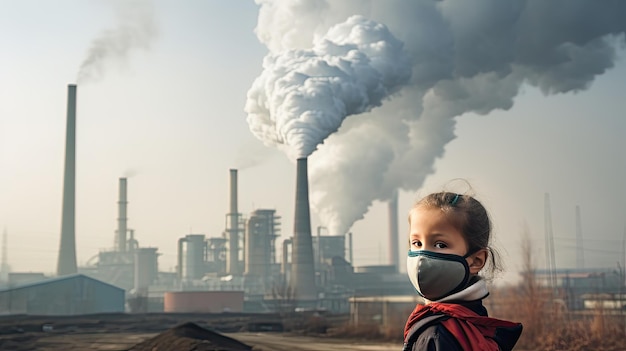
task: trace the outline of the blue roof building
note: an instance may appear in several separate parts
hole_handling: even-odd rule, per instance
[[[125,291],[120,288],[81,274],[73,274],[13,287],[0,291],[0,314],[57,315],[76,315],[102,313],[125,312]]]

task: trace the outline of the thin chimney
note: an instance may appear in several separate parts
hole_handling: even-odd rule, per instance
[[[128,231],[127,226],[128,221],[127,214],[127,207],[128,203],[127,198],[127,178],[119,178],[119,189],[118,212],[118,218],[117,241],[117,251],[121,252],[125,252],[127,250],[126,246],[127,240],[126,236]]]
[[[237,182],[238,178],[236,169],[230,169],[230,212],[228,216],[228,227],[227,231],[228,239],[228,248],[227,265],[226,269],[228,274],[236,275],[240,273],[239,268],[239,224],[238,201],[238,187]]]
[[[68,85],[66,144],[64,178],[61,233],[61,238],[57,270],[57,275],[60,276],[77,273],[75,236],[75,190],[76,184],[75,180],[76,168],[76,85]]]

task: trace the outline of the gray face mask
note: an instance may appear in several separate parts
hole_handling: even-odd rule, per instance
[[[470,279],[469,267],[466,260],[472,253],[462,256],[451,254],[446,254],[423,250],[408,251],[407,266],[407,271],[409,278],[419,295],[430,301],[436,301],[464,289],[467,285]]]

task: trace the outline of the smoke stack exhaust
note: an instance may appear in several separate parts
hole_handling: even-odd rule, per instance
[[[394,266],[394,269],[397,273],[399,269],[399,252],[398,248],[399,244],[398,221],[398,191],[396,190],[393,194],[388,204],[389,226],[389,264]]]
[[[127,213],[127,178],[119,178],[119,189],[118,212],[118,218],[117,241],[117,251],[121,252],[125,252],[127,250],[126,246],[127,240],[126,236],[127,234],[127,220],[128,222]]]
[[[67,117],[65,162],[62,213],[61,236],[57,270],[57,275],[60,276],[77,273],[75,234],[75,200],[76,148],[76,85],[68,85]]]
[[[312,240],[310,219],[309,196],[308,191],[307,158],[298,158],[297,163],[294,232],[294,236],[292,250],[292,265],[290,286],[294,294],[296,303],[301,306],[309,306],[317,303],[317,293],[315,281],[314,261],[312,245]]]
[[[228,216],[229,221],[227,233],[229,246],[227,264],[227,273],[235,275],[240,273],[239,268],[238,252],[239,250],[238,243],[239,245],[239,223],[238,202],[237,169],[230,169],[230,212]]]

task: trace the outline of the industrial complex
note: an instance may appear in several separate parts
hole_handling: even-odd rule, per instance
[[[326,311],[334,313],[351,313],[354,318],[379,318],[382,322],[392,314],[405,316],[404,309],[411,308],[420,300],[404,273],[399,273],[397,196],[389,200],[389,256],[392,261],[385,265],[357,267],[353,265],[352,233],[322,233],[323,226],[312,230],[310,216],[307,158],[297,159],[293,232],[281,241],[276,240],[289,228],[281,228],[281,216],[273,209],[258,209],[246,214],[240,213],[238,205],[238,170],[229,169],[229,212],[225,214],[225,228],[221,234],[213,237],[198,233],[183,234],[177,241],[177,263],[175,272],[159,271],[159,248],[141,246],[128,224],[128,178],[119,178],[118,214],[114,248],[102,251],[84,266],[78,266],[76,258],[75,208],[76,166],[76,85],[68,85],[66,144],[61,234],[56,277],[47,277],[40,273],[21,273],[9,272],[6,256],[6,231],[3,240],[3,260],[0,269],[0,314],[72,315],[114,312],[209,312],[263,312]],[[581,252],[578,268],[570,270],[556,270],[550,227],[546,239],[546,260],[551,264],[545,272],[536,272],[541,284],[566,293],[568,309],[584,309],[588,301],[599,298],[592,293],[613,293],[620,296],[618,309],[626,307],[623,299],[624,273],[614,274],[600,270],[583,269]],[[546,218],[550,218],[549,200],[546,195]],[[582,240],[582,234],[577,232],[577,240]]]
[[[76,149],[76,85],[68,85],[66,142],[61,234],[56,278],[36,273],[8,273],[6,288],[0,292],[0,313],[57,314],[75,314],[117,311],[140,312],[188,312],[193,311],[230,312],[273,312],[289,310],[321,310],[342,313],[350,311],[350,298],[363,296],[415,295],[405,275],[399,274],[397,261],[381,266],[353,267],[351,233],[335,233],[323,236],[319,226],[313,235],[310,219],[307,158],[297,159],[294,224],[293,235],[277,243],[281,230],[281,218],[274,209],[257,209],[248,214],[239,213],[237,169],[229,169],[229,211],[223,233],[215,238],[192,232],[178,239],[176,272],[160,272],[158,262],[158,248],[141,246],[128,225],[128,178],[119,178],[118,215],[113,249],[103,250],[84,266],[77,266],[75,225]],[[390,248],[398,248],[397,199],[390,202]],[[69,305],[63,308],[46,302],[53,296],[44,293],[52,286],[66,289],[65,298],[54,300]],[[397,252],[389,256],[398,259]],[[103,303],[101,296],[108,297]]]

